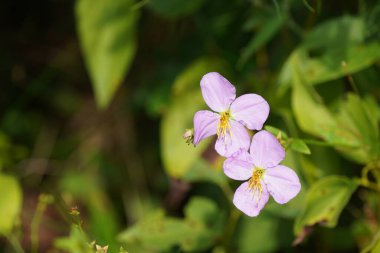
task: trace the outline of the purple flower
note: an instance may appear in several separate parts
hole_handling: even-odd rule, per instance
[[[194,117],[194,145],[196,145],[202,140],[207,137],[217,134],[218,137],[215,146],[216,151],[223,156],[228,157],[240,149],[248,150],[250,142],[250,138],[245,127],[252,130],[260,130],[267,118],[269,113],[269,105],[261,96],[254,94],[246,94],[236,98],[236,91],[234,86],[226,79],[218,73],[212,72],[205,75],[200,82],[203,97],[206,103],[214,112],[206,110],[198,111]]]
[[[233,202],[237,208],[249,216],[257,216],[268,201],[270,193],[277,203],[282,204],[286,203],[297,195],[301,188],[300,182],[298,177],[294,171],[287,167],[279,164],[285,158],[285,151],[276,138],[270,133],[266,131],[260,131],[253,136],[252,142],[250,148],[250,153],[244,150],[242,150],[226,160],[223,165],[224,173],[229,177],[236,180],[248,180],[239,186],[235,192]]]

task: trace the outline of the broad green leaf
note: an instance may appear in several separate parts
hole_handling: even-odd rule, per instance
[[[197,160],[196,160],[188,171],[183,175],[182,179],[186,181],[193,182],[205,182],[205,181],[214,183],[220,186],[224,186],[224,185],[228,184],[228,180],[226,176],[224,174],[221,169],[217,170],[213,167],[208,164],[205,160],[201,158]]]
[[[315,92],[312,88],[307,86],[305,80],[301,79],[301,75],[298,71],[297,67],[299,62],[295,57],[292,62],[293,70],[293,82],[292,105],[292,109],[298,124],[302,130],[313,135],[317,136],[329,141],[330,143],[351,146],[359,146],[358,140],[353,136],[351,132],[339,127],[333,115],[320,100]]]
[[[76,7],[77,25],[78,32],[85,61],[94,90],[97,103],[99,107],[103,108],[107,107],[118,88],[121,84],[130,66],[135,54],[136,48],[136,24],[138,16],[138,11],[132,8],[134,0],[114,0],[110,1],[98,0],[78,0]]]
[[[360,141],[360,150],[344,150],[344,154],[354,158],[354,160],[364,163],[369,162],[376,159],[380,153],[379,132],[376,114],[372,111],[370,106],[365,100],[361,100],[357,94],[349,93],[346,99],[341,103],[340,110],[338,116],[338,120],[341,124],[341,126],[346,126]]]
[[[279,219],[271,215],[262,214],[258,217],[254,219],[244,216],[241,218],[240,227],[236,241],[239,252],[261,253],[270,252],[276,252],[279,246],[279,241],[276,234],[279,228]]]
[[[364,165],[377,157],[380,151],[378,140],[379,135],[377,125],[376,115],[371,115],[372,110],[367,102],[361,100],[355,95],[349,94],[344,102],[340,104],[338,113],[331,113],[318,96],[313,87],[308,86],[306,81],[298,71],[300,63],[299,59],[295,57],[292,62],[293,76],[292,109],[299,127],[304,131],[308,133],[321,138],[329,144],[333,145],[337,150],[352,160]]]
[[[192,236],[192,229],[185,223],[180,219],[176,218],[167,217],[162,210],[159,210],[146,217],[141,221],[132,227],[125,231],[120,234],[118,238],[121,242],[128,244],[133,244],[137,243],[143,248],[153,251],[161,251],[168,250],[175,245],[179,245],[183,241]]]
[[[193,197],[188,204],[184,210],[187,223],[191,225],[194,232],[193,233],[192,237],[188,238],[182,242],[181,247],[186,251],[199,251],[204,250],[208,248],[214,244],[217,239],[223,232],[225,217],[225,213],[219,209],[215,202],[203,197]]]
[[[365,42],[365,28],[363,20],[357,17],[344,16],[339,18],[328,21],[318,26],[307,35],[303,43],[290,55],[281,72],[279,80],[281,86],[277,93],[282,94],[290,87],[292,80],[292,58],[295,57],[299,58],[299,70],[301,75],[307,79],[308,84],[312,85],[340,78],[359,71],[375,63],[380,57],[380,43],[376,42],[370,43]]]
[[[358,183],[354,180],[345,177],[337,176],[330,176],[322,179],[313,185],[308,191],[305,199],[303,212],[297,217],[295,225],[295,231],[296,235],[300,235],[306,227],[314,226],[319,224],[320,225],[328,227],[335,227],[342,211],[348,202],[352,194],[358,186]]]
[[[305,142],[300,139],[292,139],[292,140],[289,145],[290,148],[295,151],[304,154],[311,154],[311,152],[309,148],[308,147]]]
[[[8,175],[0,174],[0,233],[5,235],[9,234],[14,226],[18,222],[19,216],[21,210],[22,202],[22,192],[20,187],[16,179]]]
[[[148,8],[149,7],[154,11],[163,16],[174,18],[188,15],[194,12],[200,8],[203,4],[206,1],[202,0],[183,1],[179,0],[150,0],[148,4]]]
[[[258,17],[262,20],[258,21],[261,23],[260,29],[252,37],[252,38],[248,44],[243,50],[240,58],[238,64],[240,66],[244,65],[260,47],[266,44],[269,40],[273,38],[274,36],[283,25],[285,19],[281,16],[274,10],[272,10],[268,13],[266,13],[260,17]]]
[[[174,84],[172,95],[172,101],[168,109],[165,113],[161,122],[160,130],[161,144],[161,154],[165,169],[170,176],[180,178],[192,167],[194,163],[206,149],[212,138],[207,138],[195,147],[191,145],[187,145],[182,136],[186,129],[193,128],[193,118],[195,113],[199,110],[206,108],[200,89],[200,81],[203,75],[212,71],[219,71],[223,73],[224,66],[220,61],[207,59],[201,59],[189,66],[184,72],[179,75]]]
[[[179,246],[186,251],[196,251],[203,250],[213,245],[222,232],[222,224],[225,222],[224,213],[220,211],[214,202],[208,199],[200,197],[193,197],[185,208],[185,219],[167,217],[161,209],[149,215],[139,222],[119,235],[119,240],[127,245],[135,248],[142,252],[161,251],[166,251],[175,246]]]

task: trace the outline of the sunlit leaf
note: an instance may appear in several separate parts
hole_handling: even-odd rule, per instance
[[[307,85],[307,82],[298,71],[298,67],[301,63],[296,56],[292,61],[293,75],[292,109],[298,124],[303,131],[323,139],[328,143],[332,145],[340,152],[352,160],[362,164],[366,164],[376,158],[380,151],[378,140],[379,134],[378,132],[376,115],[371,115],[372,109],[367,102],[363,101],[355,95],[351,94],[347,94],[347,99],[342,102],[337,113],[331,112],[324,104],[318,95],[312,87]]]
[[[342,126],[346,126],[351,132],[357,136],[361,143],[360,146],[360,151],[347,150],[343,150],[344,153],[351,157],[359,156],[357,160],[362,160],[364,164],[364,162],[369,162],[376,159],[380,153],[379,132],[376,114],[372,111],[370,105],[366,101],[361,99],[357,94],[349,93],[346,98],[341,104],[339,113],[338,118]]]
[[[282,130],[275,127],[269,125],[265,125],[264,128],[266,130],[272,133],[273,135],[278,136],[280,133],[283,138],[287,139],[288,137],[287,133]]]
[[[99,107],[104,108],[109,104],[118,88],[122,82],[130,66],[135,54],[136,48],[136,23],[138,16],[138,12],[132,8],[134,1],[130,0],[114,0],[110,1],[96,0],[79,0],[76,6],[77,22],[78,32],[85,61],[95,93],[97,103]]]
[[[304,41],[290,56],[281,71],[279,81],[281,85],[278,93],[283,94],[286,89],[289,88],[292,82],[291,63],[293,57],[298,57],[300,61],[299,70],[301,75],[307,79],[308,84],[312,85],[340,78],[356,72],[368,67],[376,62],[380,57],[380,43],[376,42],[368,43],[365,42],[365,30],[364,21],[358,17],[345,16],[328,21],[318,26],[307,35]]]
[[[303,212],[297,217],[295,225],[295,233],[299,236],[306,227],[318,225],[329,227],[335,227],[338,221],[340,215],[350,198],[352,194],[358,186],[358,183],[354,180],[345,177],[335,176],[330,176],[322,179],[313,185],[308,191],[305,199]]]
[[[11,231],[14,226],[18,221],[22,203],[22,192],[18,183],[15,178],[4,174],[0,174],[0,230],[0,234],[4,234],[6,235],[11,232]]]
[[[290,148],[295,151],[304,154],[311,154],[311,152],[309,148],[308,147],[305,142],[299,139],[293,139],[289,145]]]

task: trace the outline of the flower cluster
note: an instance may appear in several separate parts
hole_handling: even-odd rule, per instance
[[[237,188],[233,201],[236,207],[249,216],[257,216],[265,205],[271,195],[277,203],[282,204],[286,203],[297,195],[301,188],[298,177],[294,171],[287,167],[279,164],[285,158],[285,150],[274,136],[265,130],[261,130],[269,114],[269,104],[260,96],[256,94],[246,94],[236,98],[236,89],[230,82],[218,73],[213,72],[205,75],[202,79],[200,84],[204,100],[212,111],[204,110],[196,112],[194,119],[194,131],[193,142],[195,146],[203,139],[213,135],[217,135],[215,150],[222,156],[227,158],[223,165],[224,173],[232,179],[246,181]],[[251,140],[247,129],[258,131]]]

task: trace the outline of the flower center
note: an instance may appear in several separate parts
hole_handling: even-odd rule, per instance
[[[225,139],[227,132],[228,131],[231,135],[231,127],[229,121],[229,120],[231,116],[229,111],[225,111],[220,114],[220,119],[218,125],[217,134],[218,138],[222,138]]]
[[[252,175],[248,182],[248,188],[249,190],[253,190],[253,194],[256,195],[256,203],[258,203],[259,202],[261,198],[262,192],[261,178],[262,178],[264,173],[264,169],[258,168],[254,168]],[[257,196],[256,194],[257,191]]]

